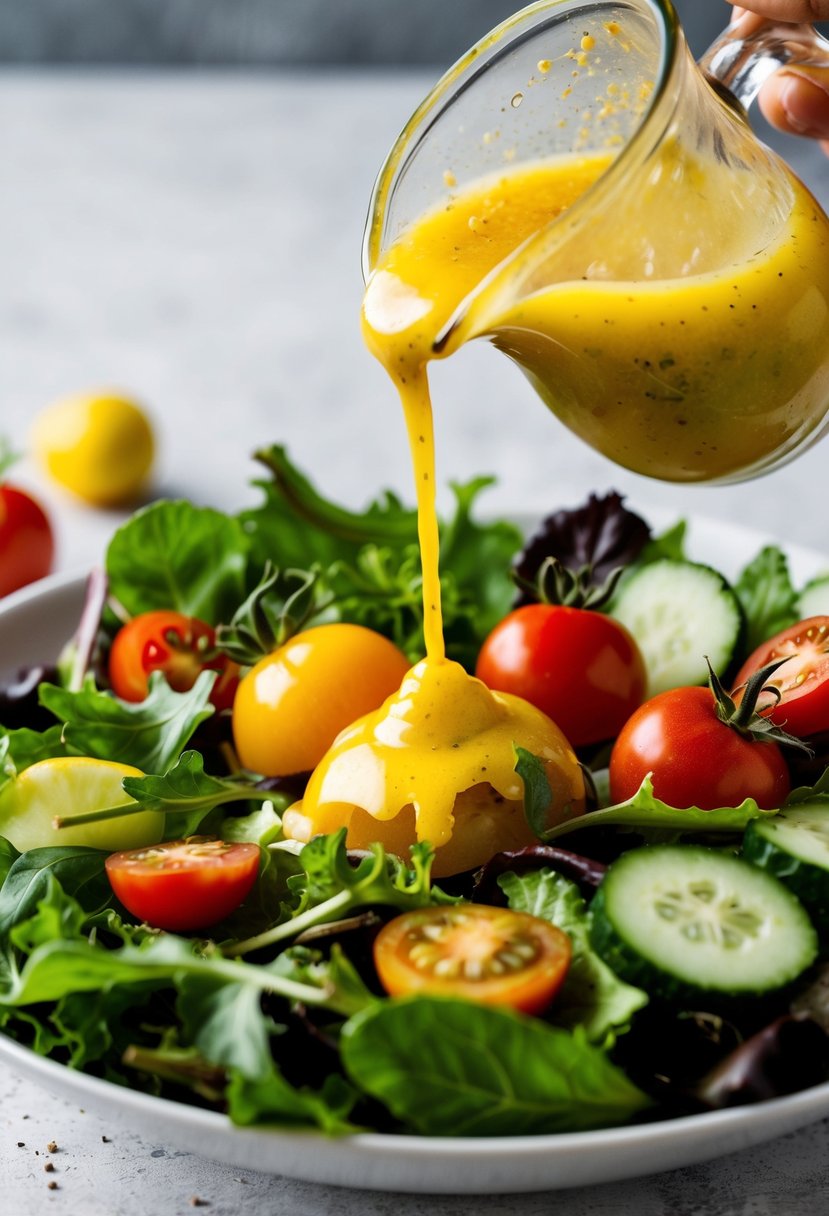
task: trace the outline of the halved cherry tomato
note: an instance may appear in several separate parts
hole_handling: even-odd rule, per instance
[[[646,676],[644,662],[636,642],[623,625],[598,611],[542,603],[523,606],[511,612],[496,626],[485,641],[477,661],[476,675],[492,689],[522,697],[552,718],[574,747],[595,743],[614,737],[645,696]]]
[[[624,801],[635,794],[645,777],[651,772],[655,796],[672,807],[711,809],[738,805],[746,798],[753,798],[764,810],[780,807],[790,791],[790,778],[784,756],[776,743],[747,738],[718,718],[714,695],[707,687],[682,687],[657,694],[638,709],[624,725],[612,749],[609,770],[612,802]]]
[[[127,701],[138,702],[147,697],[150,672],[162,671],[170,686],[180,692],[189,690],[203,670],[217,671],[219,675],[211,694],[211,702],[219,711],[232,705],[239,677],[239,667],[216,650],[215,635],[211,626],[200,620],[173,610],[156,610],[133,617],[117,632],[110,651],[108,667],[110,683],[117,696]]]
[[[49,519],[39,504],[27,492],[3,482],[0,486],[0,597],[8,594],[48,574],[51,568],[54,555],[54,539]]]
[[[254,843],[227,843],[217,839],[192,837],[185,840],[163,843],[141,849],[115,853],[105,860],[106,870],[114,893],[127,910],[140,920],[154,927],[174,931],[201,929],[219,922],[239,906],[253,887],[258,873],[260,848]]]
[[[569,936],[550,923],[522,912],[478,904],[462,904],[418,909],[394,918],[379,932],[374,945],[374,962],[382,985],[392,997],[420,993],[457,996],[487,1004],[505,1005],[527,1013],[538,1013],[549,1004],[565,979],[572,952]]]
[[[783,658],[787,660],[767,679],[766,684],[777,688],[782,696],[776,702],[771,694],[762,693],[758,703],[758,711],[795,736],[803,738],[829,730],[829,616],[815,616],[793,625],[759,646],[744,663],[736,678],[735,690],[745,684],[752,674],[765,665]]]
[[[240,682],[233,709],[233,738],[243,767],[266,776],[283,776],[314,769],[341,730],[363,715],[376,709],[398,688],[411,665],[405,655],[383,635],[357,624],[337,623],[314,627],[300,632],[253,667]]]

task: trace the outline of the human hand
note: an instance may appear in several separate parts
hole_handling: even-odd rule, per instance
[[[763,87],[759,96],[760,108],[769,122],[784,131],[820,140],[825,151],[829,154],[829,68],[788,65],[773,74]],[[812,22],[829,19],[829,0],[749,0],[734,9],[731,31],[746,36],[762,25],[766,19],[794,23]]]

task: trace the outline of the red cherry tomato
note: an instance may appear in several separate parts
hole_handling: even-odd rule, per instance
[[[27,492],[3,482],[0,486],[0,596],[4,596],[48,574],[51,570],[54,554],[54,538],[49,520],[42,508]]]
[[[483,644],[475,674],[491,688],[520,696],[547,714],[560,728],[574,747],[613,738],[645,696],[646,678],[644,663],[636,642],[624,626],[612,618],[595,611],[547,604],[535,604],[515,609],[496,626]]]
[[[706,687],[683,687],[660,693],[641,706],[623,727],[613,747],[610,762],[610,795],[614,802],[626,800],[636,792],[645,777],[651,772],[655,796],[664,802],[678,808],[697,807],[705,810],[738,805],[749,796],[765,809],[778,808],[790,792],[789,773],[780,748],[772,741],[758,741],[745,737],[717,717],[713,693]]]
[[[215,650],[215,635],[211,625],[173,610],[157,610],[138,615],[126,623],[117,633],[110,651],[108,669],[110,682],[117,697],[137,703],[147,697],[150,672],[162,671],[172,689],[180,692],[189,690],[204,669],[220,673],[211,694],[211,701],[218,710],[231,708],[239,677],[239,666]]]
[[[222,920],[239,906],[253,887],[258,873],[260,848],[254,843],[228,843],[215,839],[192,837],[185,840],[163,843],[141,849],[116,853],[107,858],[105,865],[112,888],[119,901],[138,919],[154,927],[174,931],[184,931],[204,928]]]
[[[487,905],[461,904],[415,910],[394,918],[379,932],[374,945],[374,962],[382,985],[391,996],[425,993],[459,997],[488,1004],[504,1005],[528,1013],[537,1013],[546,1008],[562,984],[570,963],[572,949],[569,936],[549,922],[528,914]]]
[[[735,688],[740,688],[760,667],[783,658],[787,660],[765,682],[781,691],[780,701],[774,701],[771,695],[762,693],[758,702],[758,711],[793,735],[801,738],[829,730],[829,616],[816,616],[800,622],[779,633],[758,647],[745,662],[736,677]]]

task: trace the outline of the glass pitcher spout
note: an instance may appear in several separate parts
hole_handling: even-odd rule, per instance
[[[430,334],[429,358],[446,357],[471,338],[485,337],[517,363],[552,412],[579,437],[618,463],[648,476],[679,482],[735,480],[757,475],[790,458],[824,431],[829,403],[829,219],[780,159],[756,139],[739,107],[726,101],[706,78],[716,70],[741,103],[758,87],[758,44],[731,38],[730,61],[743,63],[731,75],[714,47],[701,71],[692,58],[669,0],[539,0],[493,32],[445,77],[405,129],[378,182],[365,247],[369,282],[363,319],[369,329],[376,314],[400,328],[401,343]],[[785,53],[796,53],[791,28]]]
[[[829,68],[829,42],[812,26],[763,21],[750,14],[725,29],[699,60],[699,67],[711,84],[747,111],[766,80],[779,68],[788,64]]]

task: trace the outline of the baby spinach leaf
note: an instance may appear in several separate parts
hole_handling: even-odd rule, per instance
[[[627,1028],[633,1015],[649,1002],[646,992],[622,982],[591,948],[589,937],[589,915],[587,906],[576,885],[552,870],[544,868],[519,875],[509,871],[496,880],[506,896],[510,907],[549,921],[568,934],[572,947],[572,959],[565,981],[547,1016],[548,1021],[567,1028],[582,1026],[588,1041],[606,1047],[611,1044],[617,1032]]]
[[[237,1070],[245,1077],[256,1078],[266,1074],[271,1068],[270,1034],[274,1028],[273,1021],[262,1012],[261,989],[239,983],[216,982],[209,974],[184,976],[180,983],[176,1007],[181,1019],[186,1040],[197,1047],[202,1057],[212,1063]]]
[[[50,892],[54,892],[53,881],[63,894],[77,900],[86,913],[98,912],[112,902],[112,891],[104,869],[107,853],[78,845],[35,849],[21,854],[13,861],[0,891],[0,942],[5,941],[13,927],[35,915],[39,904],[49,899]]]
[[[273,1063],[257,1078],[250,1078],[237,1071],[232,1072],[226,1092],[228,1115],[235,1124],[247,1126],[260,1123],[286,1127],[309,1126],[318,1128],[328,1135],[340,1135],[358,1131],[347,1119],[358,1097],[357,1092],[339,1075],[333,1074],[328,1077],[320,1090],[316,1091],[306,1087],[298,1088],[292,1085],[280,1074]]]
[[[797,594],[791,580],[786,555],[777,546],[765,546],[741,572],[734,587],[745,614],[746,622],[745,653],[749,654],[764,641],[798,620]]]
[[[132,615],[156,609],[174,609],[214,625],[229,618],[245,595],[245,577],[249,542],[240,520],[210,508],[198,507],[186,501],[159,501],[138,511],[114,534],[106,553],[106,567],[110,594]]]
[[[120,700],[109,693],[97,690],[92,681],[88,681],[80,692],[73,692],[48,684],[40,686],[40,702],[63,722],[63,737],[69,752],[128,764],[150,773],[163,773],[174,764],[198,725],[213,713],[209,698],[215,678],[215,672],[204,671],[189,691],[180,693],[171,689],[160,672],[151,673],[148,696],[142,702],[133,703]]]
[[[385,1104],[394,1115],[412,1129],[427,1135],[476,1136],[517,1135],[580,1130],[622,1123],[650,1102],[599,1049],[590,1045],[582,1032],[570,1033],[501,1008],[424,995],[381,1002],[357,1014],[344,1025],[340,1042],[346,1074],[361,1088]]]

